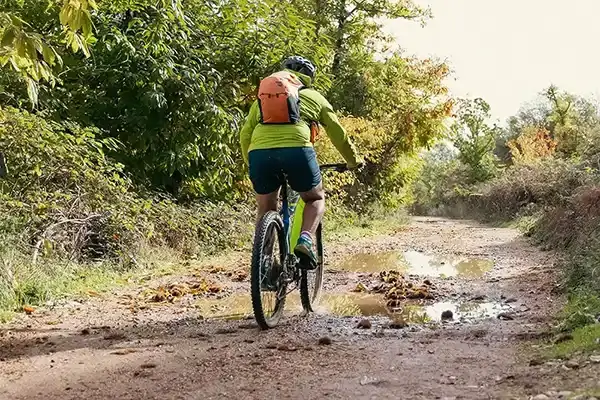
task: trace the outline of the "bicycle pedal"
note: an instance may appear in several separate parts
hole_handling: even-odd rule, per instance
[[[297,267],[302,270],[313,271],[317,269],[317,264],[313,262],[307,257],[300,257],[300,261],[297,263]]]

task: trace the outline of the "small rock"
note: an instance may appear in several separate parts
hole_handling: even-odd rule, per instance
[[[570,391],[559,391],[557,395],[559,399],[565,399],[569,398],[572,394],[572,392]]]
[[[471,301],[480,301],[485,300],[485,296],[483,295],[476,295],[471,298]]]
[[[80,333],[82,334],[80,335],[88,335],[92,332],[91,331],[89,328],[85,328],[83,329],[82,329]]]
[[[453,318],[453,312],[450,310],[445,310],[447,311],[443,311],[441,315],[441,319],[444,321],[445,320],[452,320]]]
[[[332,340],[329,336],[324,336],[320,338],[319,337],[318,344],[321,345],[331,345],[333,341]]]
[[[508,303],[513,303],[517,302],[517,299],[512,297],[511,298],[507,298],[505,301],[505,303],[510,304]]]
[[[430,349],[429,351],[428,349],[428,353],[430,354],[434,354],[435,352],[435,351]]]
[[[600,363],[600,355],[591,355],[589,358],[592,363]]]
[[[572,334],[568,333],[563,333],[558,335],[554,338],[553,343],[556,344],[568,341],[573,340],[573,338]]]
[[[374,336],[378,338],[381,338],[385,336],[385,332],[382,328],[380,329],[379,329],[374,332],[373,333]]]
[[[389,382],[385,380],[382,380],[378,378],[373,378],[365,376],[360,380],[360,385],[363,386],[367,385],[380,386],[386,386]]]
[[[360,320],[357,326],[357,328],[362,329],[371,329],[372,325],[371,321],[368,319],[363,319],[361,320]]]
[[[126,339],[126,335],[122,333],[118,332],[112,332],[107,334],[102,338],[105,340],[121,340]]]
[[[406,321],[398,319],[393,321],[388,324],[388,328],[393,329],[403,329],[408,327],[408,323]]]
[[[297,348],[292,346],[290,346],[286,344],[282,344],[277,347],[277,350],[282,351],[292,352],[297,351]]]
[[[529,366],[538,366],[543,364],[544,363],[543,360],[539,359],[531,359],[529,362]]]
[[[504,312],[497,314],[497,318],[501,320],[514,320],[514,316],[509,313]]]
[[[233,328],[222,328],[215,331],[216,334],[229,334],[236,333],[237,331],[237,329]]]
[[[543,394],[538,394],[531,399],[534,400],[548,400],[550,399],[547,395]]]
[[[152,376],[151,372],[146,370],[138,370],[137,372],[136,370],[133,374],[134,377],[148,377]]]
[[[145,369],[152,369],[157,367],[157,364],[149,362],[141,365],[140,368]]]
[[[111,352],[110,354],[115,355],[125,355],[137,352],[137,351],[138,350],[129,348],[130,349],[122,349]]]
[[[568,360],[564,365],[569,368],[572,369],[577,369],[581,366],[580,365],[577,361],[573,360]]]

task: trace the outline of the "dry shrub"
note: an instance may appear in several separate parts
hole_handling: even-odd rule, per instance
[[[550,133],[547,129],[540,127],[530,126],[523,129],[523,132],[516,138],[508,141],[507,145],[510,150],[512,160],[516,164],[525,164],[535,162],[541,159],[550,157],[555,153],[557,145],[556,141],[551,138]]]
[[[539,220],[535,228],[535,238],[551,247],[558,248],[569,248],[574,246],[585,247],[587,242],[593,237],[600,234],[600,186],[595,185],[593,186],[585,186],[577,189],[575,193],[562,205],[547,211],[543,217]]]
[[[471,208],[490,219],[511,219],[523,214],[523,211],[530,211],[534,209],[544,209],[558,207],[567,203],[574,191],[585,185],[593,183],[594,179],[592,174],[565,160],[548,159],[529,164],[517,165],[510,168],[500,177],[482,185],[478,189],[476,195],[470,195],[465,199]]]

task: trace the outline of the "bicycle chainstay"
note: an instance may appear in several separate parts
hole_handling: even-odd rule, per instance
[[[297,265],[297,262],[291,263],[288,261],[285,263],[288,264],[284,269],[284,277],[287,289],[284,295],[285,296],[298,289],[300,284],[301,274],[299,269]],[[289,287],[292,283],[294,284],[291,289]]]

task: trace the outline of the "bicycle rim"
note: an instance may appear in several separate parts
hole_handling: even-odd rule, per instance
[[[261,329],[268,329],[276,326],[282,316],[287,288],[283,278],[283,274],[286,257],[285,237],[281,217],[275,212],[269,212],[263,216],[257,227],[254,241],[251,270],[251,293],[253,309],[256,321]]]

